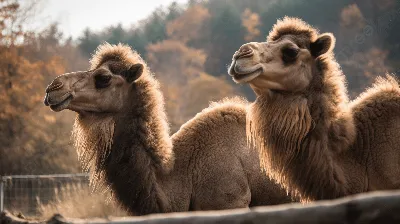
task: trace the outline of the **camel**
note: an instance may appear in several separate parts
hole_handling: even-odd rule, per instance
[[[214,210],[286,203],[293,202],[292,198],[281,186],[267,178],[260,168],[258,153],[247,146],[246,137],[246,102],[239,99],[232,99],[212,104],[182,126],[178,132],[170,136],[164,105],[164,100],[157,81],[143,59],[126,44],[111,45],[107,43],[99,46],[91,61],[91,70],[64,74],[55,78],[46,90],[45,104],[56,112],[68,109],[77,113],[72,135],[79,158],[85,170],[90,170],[90,181],[95,190],[109,190],[113,198],[132,214],[141,215],[155,213],[176,212],[198,210]]]
[[[400,188],[400,92],[399,83],[389,75],[385,78],[379,77],[374,85],[353,101],[349,101],[345,83],[345,78],[333,54],[335,39],[331,33],[322,33],[298,18],[285,17],[276,23],[267,38],[267,42],[251,42],[243,45],[235,52],[228,72],[235,82],[249,84],[258,97],[248,108],[246,130],[248,142],[258,149],[262,168],[266,170],[269,177],[277,181],[289,192],[300,197],[301,202],[337,198],[362,192]]]

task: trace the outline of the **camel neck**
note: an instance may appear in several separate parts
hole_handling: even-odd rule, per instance
[[[142,215],[151,213],[170,212],[171,208],[169,200],[167,199],[160,182],[159,177],[169,172],[173,165],[173,159],[172,144],[169,136],[162,95],[158,88],[158,83],[152,77],[148,76],[133,84],[131,88],[130,98],[131,102],[120,115],[116,117],[113,143],[109,157],[106,163],[106,171],[107,181],[111,186],[113,192],[122,205],[133,213]]]
[[[260,156],[262,165],[272,177],[284,186],[289,191],[302,197],[305,201],[337,198],[348,194],[344,172],[340,163],[337,159],[337,154],[348,149],[354,140],[354,125],[351,113],[344,109],[345,102],[340,102],[337,96],[344,93],[334,92],[330,96],[324,93],[331,93],[325,89],[317,93],[296,94],[284,93],[269,93],[258,97],[252,105],[248,114],[247,132],[250,139],[260,151]],[[335,86],[326,85],[326,88],[334,88]]]

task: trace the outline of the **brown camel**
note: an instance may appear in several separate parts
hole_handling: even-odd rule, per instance
[[[303,201],[331,199],[351,194],[382,189],[398,189],[400,184],[400,90],[398,82],[392,77],[380,78],[373,86],[352,102],[348,101],[345,85],[345,78],[334,58],[333,51],[335,40],[332,34],[326,33],[320,35],[317,30],[299,19],[286,17],[282,20],[279,20],[270,33],[266,42],[245,44],[234,54],[229,73],[237,83],[248,83],[257,95],[256,101],[251,105],[247,115],[247,138],[259,150],[262,167],[267,170],[270,177],[284,186],[287,191],[298,195]]]
[[[246,141],[246,102],[237,100],[230,100],[214,104],[183,125],[177,133],[170,137],[164,106],[164,100],[157,81],[150,72],[142,58],[127,46],[105,44],[100,46],[91,60],[91,67],[89,71],[69,73],[57,77],[46,89],[45,103],[55,112],[67,109],[77,112],[73,133],[73,137],[80,160],[85,168],[90,170],[92,186],[98,189],[104,187],[112,192],[114,198],[131,213],[140,215],[152,213],[198,210],[211,210],[237,208],[259,205],[270,205],[291,202],[291,198],[281,186],[270,180],[261,171],[257,151],[249,148]]]

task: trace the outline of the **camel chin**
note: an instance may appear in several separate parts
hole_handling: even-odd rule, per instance
[[[65,99],[60,102],[55,104],[49,105],[50,109],[55,112],[59,112],[65,109],[67,109],[67,108],[69,105],[72,99],[72,95],[69,96]]]

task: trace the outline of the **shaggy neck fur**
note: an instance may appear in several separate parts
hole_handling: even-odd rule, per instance
[[[167,173],[172,169],[174,160],[168,126],[164,109],[164,104],[158,83],[150,74],[143,74],[139,80],[132,84],[129,96],[129,101],[122,112],[114,116],[108,115],[95,115],[91,117],[78,116],[74,128],[74,138],[81,162],[91,173],[91,183],[95,188],[104,187],[110,190],[115,198],[128,210],[133,214],[142,215],[152,213],[170,212],[172,209],[169,201],[164,193],[158,177]],[[108,116],[105,120],[103,116]]]
[[[110,154],[113,139],[115,124],[113,117],[109,115],[93,115],[83,116],[78,114],[75,120],[72,133],[72,138],[74,141],[74,145],[77,150],[78,158],[82,165],[84,171],[90,171],[90,183],[95,190],[101,190],[106,185],[105,181],[105,175],[104,164],[106,159]]]
[[[247,118],[247,130],[248,140],[254,144],[260,151],[261,164],[268,173],[291,193],[299,196],[304,201],[337,198],[348,194],[345,175],[336,155],[348,149],[355,139],[355,127],[351,113],[346,108],[348,101],[344,83],[344,78],[337,64],[330,54],[317,59],[317,63],[313,71],[313,79],[308,89],[301,93],[287,93],[270,91],[258,97],[256,101],[251,106]]]

